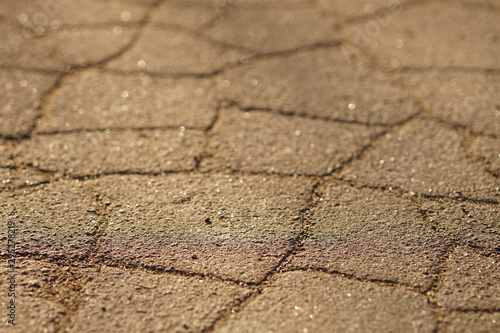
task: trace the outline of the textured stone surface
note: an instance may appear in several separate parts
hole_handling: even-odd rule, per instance
[[[218,313],[227,309],[235,301],[248,295],[249,291],[236,286],[204,279],[196,279],[187,277],[151,274],[139,272],[131,272],[110,268],[104,268],[99,271],[90,273],[92,280],[84,290],[86,303],[76,316],[72,332],[94,332],[104,330],[108,332],[138,331],[161,332],[200,332],[210,326],[218,317]],[[110,289],[115,291],[111,294],[107,293]]]
[[[500,47],[497,34],[500,28],[500,13],[480,7],[470,7],[465,10],[463,6],[450,5],[446,2],[426,2],[386,16],[381,20],[372,20],[367,23],[362,23],[352,26],[349,35],[354,42],[366,48],[379,57],[388,65],[395,67],[418,66],[458,66],[488,68],[500,68],[497,60]]]
[[[361,184],[380,187],[393,187],[400,188],[405,191],[426,195],[464,196],[464,197],[498,201],[499,195],[500,181],[484,171],[484,167],[478,162],[473,160],[466,155],[460,144],[461,139],[457,133],[441,125],[425,121],[418,120],[405,125],[399,132],[387,135],[381,142],[362,159],[355,162],[341,173],[343,177]]]
[[[442,73],[435,71],[420,73],[402,74],[401,77],[407,85],[434,115],[446,122],[469,128],[476,132],[491,135],[500,135],[500,111],[498,105],[500,105],[500,75],[468,73]]]
[[[473,140],[471,147],[473,152],[483,158],[484,158],[491,170],[497,173],[500,173],[500,139],[496,139],[487,137],[478,137]]]
[[[135,172],[151,172],[158,173],[168,171],[192,170],[195,165],[195,159],[202,151],[204,139],[202,132],[193,130],[142,130],[138,131],[126,130],[125,131],[81,132],[47,135],[40,135],[25,143],[18,151],[19,159],[24,162],[46,171],[56,172],[56,171],[75,176],[88,176],[102,173]]]
[[[492,333],[500,330],[500,313],[461,313],[452,313],[445,318],[443,328],[443,332],[450,333],[467,333],[472,331],[479,333]]]
[[[219,17],[228,9],[233,7],[228,3],[213,1],[174,0],[162,3],[158,11],[153,18],[153,24],[160,26],[167,26],[171,25],[183,27],[184,28],[197,29]]]
[[[16,187],[27,186],[37,184],[44,182],[48,182],[48,178],[43,175],[30,170],[4,168],[0,168],[0,191],[7,189],[18,188]]]
[[[372,138],[383,130],[381,127],[367,127],[362,125],[329,123],[325,121],[295,118],[266,112],[254,111],[245,113],[235,109],[230,109],[222,112],[219,120],[214,129],[215,133],[212,145],[217,151],[217,155],[230,169],[257,172],[274,172],[292,174],[322,175],[328,173],[359,153],[363,148],[369,144]]]
[[[231,279],[257,282],[275,266],[290,246],[289,240],[297,236],[300,230],[299,213],[306,205],[311,191],[311,182],[300,179],[283,180],[273,177],[263,178],[259,176],[237,177],[218,175],[184,175],[180,174],[152,178],[145,176],[113,176],[90,181],[90,185],[97,193],[102,193],[109,204],[110,217],[101,255],[106,259],[162,268],[216,275]]]
[[[34,31],[39,27],[46,29],[63,25],[90,25],[108,23],[119,23],[138,22],[143,18],[146,12],[146,8],[130,2],[116,1],[82,0],[76,1],[62,0],[41,2],[28,0],[4,0],[0,11],[0,15],[26,28]]]
[[[439,261],[446,248],[446,242],[437,237],[437,235],[425,221],[414,205],[410,202],[372,190],[360,190],[338,185],[330,185],[325,190],[325,194],[311,217],[312,228],[310,230],[311,236],[304,242],[304,250],[293,257],[291,266],[302,268],[318,268],[333,272],[339,272],[365,279],[388,280],[425,288],[429,287],[438,271]]]
[[[349,59],[340,47],[326,50],[305,51],[288,56],[260,60],[247,65],[228,70],[218,77],[217,82],[224,96],[245,108],[269,108],[274,110],[304,114],[326,118],[374,124],[392,124],[403,121],[418,111],[408,98],[408,94],[391,82],[387,76],[378,71],[363,58]]]
[[[13,163],[12,158],[11,160],[12,152],[7,146],[8,145],[4,145],[3,142],[0,142],[0,167],[4,167],[11,166]]]
[[[13,273],[9,266],[7,260],[3,260],[0,266],[0,270],[2,277],[0,280],[0,288],[4,291],[0,297],[0,302],[1,306],[4,311],[3,317],[0,323],[0,331],[5,332],[26,333],[24,332],[43,333],[50,333],[57,332],[56,325],[58,320],[67,313],[67,309],[63,306],[55,302],[44,295],[44,289],[54,288],[52,278],[58,270],[57,265],[37,261],[18,258],[16,261],[15,280],[16,285],[14,289],[16,295],[15,299],[8,295],[11,283],[8,279],[12,277]],[[11,298],[15,300],[15,325],[12,325],[7,322],[7,316],[8,312],[7,308],[10,304]]]
[[[346,2],[339,0],[324,0],[323,2],[328,9],[332,10],[344,18],[349,19],[365,16],[366,15],[375,13],[387,16],[388,15],[392,15],[400,10],[399,6],[409,2],[412,0],[395,0],[391,1],[385,0],[372,0],[368,1],[364,0],[353,0]],[[372,21],[377,18],[371,18]]]
[[[66,80],[64,86],[53,95],[51,104],[46,107],[46,116],[41,119],[39,127],[40,132],[67,131],[82,129],[89,129],[159,127],[178,126],[206,128],[214,119],[216,106],[215,95],[210,81],[190,78],[174,79],[153,78],[142,74],[127,76],[90,70],[71,77]]]
[[[94,233],[98,224],[98,213],[96,204],[91,193],[84,189],[77,183],[73,181],[60,181],[19,191],[13,196],[8,197],[7,193],[1,194],[0,219],[6,224],[12,221],[17,229],[18,252],[24,254],[41,255],[56,258],[74,259],[85,256],[91,248]],[[8,228],[4,226],[1,230],[2,244],[0,248],[3,255],[7,252],[7,238]]]
[[[493,205],[481,205],[463,202],[459,203],[444,201],[442,202],[424,202],[421,207],[428,215],[436,225],[438,231],[445,234],[451,239],[472,246],[500,252],[500,209]]]
[[[193,35],[172,30],[168,30],[156,28],[147,29],[138,41],[131,49],[114,61],[110,63],[110,68],[128,71],[135,71],[139,70],[147,72],[158,73],[187,73],[200,74],[213,72],[219,70],[229,61],[238,61],[240,53],[235,51],[228,50]]]
[[[262,3],[258,6],[247,7],[244,1],[229,12],[213,28],[209,30],[208,35],[216,40],[246,48],[261,53],[266,53],[284,51],[307,45],[317,44],[339,39],[339,35],[335,30],[333,23],[323,16],[320,10],[313,5],[296,8],[292,7],[276,9],[272,4]]]
[[[321,273],[293,272],[279,275],[276,281],[257,298],[239,313],[231,316],[227,326],[223,327],[219,332],[262,332],[266,331],[279,332],[405,332],[411,331],[426,332],[433,332],[436,327],[436,321],[433,317],[433,311],[424,297],[405,290],[401,288],[389,288],[331,276]]]
[[[37,108],[40,104],[41,99],[45,92],[51,88],[56,79],[54,76],[32,73],[26,71],[16,70],[8,70],[4,69],[0,71],[0,104],[0,135],[7,137],[18,137],[28,134],[35,124],[35,120],[38,116],[39,112]]]
[[[438,304],[446,309],[467,310],[499,310],[500,306],[500,262],[497,254],[490,257],[486,257],[478,255],[466,248],[458,247],[451,255],[448,263],[444,281],[442,286],[438,292]]]

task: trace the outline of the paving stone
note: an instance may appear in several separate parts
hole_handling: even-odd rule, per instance
[[[362,190],[333,184],[327,187],[322,200],[311,218],[312,224],[311,235],[304,243],[304,250],[293,257],[290,266],[301,268],[319,268],[327,271],[353,275],[359,278],[394,281],[426,289],[431,285],[438,271],[439,259],[446,251],[446,242],[439,238],[426,222],[413,204],[405,200],[370,190]]]
[[[402,121],[415,114],[418,110],[408,98],[407,92],[394,85],[386,75],[378,71],[362,58],[348,60],[340,47],[335,49],[307,51],[283,57],[260,60],[226,71],[217,77],[217,81],[223,94],[229,99],[235,101],[244,108],[263,108],[335,119],[373,124],[394,124]]]
[[[111,173],[136,172],[150,172],[158,173],[168,171],[175,171],[192,170],[195,165],[195,157],[201,154],[204,144],[204,134],[198,130],[143,130],[135,131],[129,130],[114,132],[109,130],[101,132],[80,132],[49,135],[39,135],[22,145],[18,153],[20,160],[24,162],[46,171],[59,172],[74,176],[86,176]]]
[[[121,1],[110,1],[88,0],[71,1],[67,0],[39,1],[25,0],[8,0],[3,2],[0,15],[6,17],[27,29],[35,31],[38,26],[47,30],[51,28],[56,28],[62,25],[91,25],[107,23],[139,22],[146,14],[146,8],[137,4],[128,3]]]
[[[8,295],[11,284],[9,280],[13,274],[9,266],[7,259],[3,260],[0,269],[2,279],[0,279],[0,287],[3,292],[1,294],[1,306],[4,311],[5,316],[0,323],[0,331],[5,332],[26,333],[24,332],[43,333],[51,333],[57,331],[56,326],[57,321],[66,313],[66,309],[61,305],[50,300],[40,291],[48,287],[49,277],[57,271],[57,266],[53,264],[20,258],[16,258],[15,265],[15,295],[15,325],[9,324],[7,314],[9,310],[6,309],[10,304],[11,297]]]
[[[498,254],[490,257],[485,257],[478,255],[466,248],[458,247],[451,255],[448,263],[447,270],[443,284],[438,293],[438,305],[446,309],[463,310],[499,310],[500,300],[500,267]]]
[[[265,289],[262,294],[239,313],[231,315],[228,324],[218,332],[226,332],[329,332],[433,332],[436,328],[436,321],[433,316],[433,312],[425,297],[408,291],[402,288],[384,287],[369,283],[364,283],[322,273],[304,272],[292,272],[279,275],[272,285]]]
[[[90,29],[72,28],[64,29],[59,31],[53,36],[48,36],[51,38],[49,42],[53,44],[59,59],[68,65],[85,66],[98,63],[111,58],[127,47],[132,41],[137,28],[116,26],[111,28],[94,28]]]
[[[0,191],[11,189],[23,186],[35,185],[44,182],[48,182],[48,179],[43,175],[30,170],[18,169],[0,168]]]
[[[94,233],[98,223],[98,217],[97,208],[91,194],[82,188],[79,184],[72,181],[63,182],[61,181],[23,190],[14,195],[0,194],[1,201],[0,218],[6,224],[12,222],[17,229],[16,238],[18,245],[18,252],[23,254],[42,255],[54,258],[76,259],[85,256],[91,247]],[[2,243],[0,250],[3,255],[7,250],[7,228],[2,228]]]
[[[431,109],[432,113],[439,118],[447,122],[472,129],[476,132],[491,135],[498,135],[500,131],[500,91],[500,75],[469,73],[442,73],[435,71],[430,72],[410,73],[401,74],[401,78],[405,81],[409,89],[414,92],[427,108]]]
[[[17,68],[28,68],[57,71],[58,70],[64,70],[65,66],[60,60],[55,57],[55,51],[53,43],[48,43],[46,38],[38,38],[28,31],[23,30],[19,27],[6,23],[0,20],[0,34],[1,38],[0,49],[0,66],[11,66]]]
[[[214,136],[212,145],[217,151],[216,156],[224,161],[227,167],[236,170],[255,172],[273,172],[291,174],[322,175],[330,172],[359,153],[363,148],[369,144],[372,138],[384,129],[380,127],[367,127],[362,125],[333,123],[319,120],[304,119],[279,115],[268,112],[254,111],[245,113],[235,109],[223,111],[214,129]]]
[[[183,78],[179,79],[157,78],[149,77],[142,73],[128,76],[92,70],[82,72],[65,80],[63,85],[51,98],[52,103],[45,108],[47,115],[42,118],[38,127],[40,132],[70,131],[81,129],[132,128],[147,128],[177,126],[207,128],[213,120],[217,104],[214,90],[208,79]]]
[[[6,137],[12,137],[17,138],[29,134],[32,128],[35,124],[35,120],[40,113],[37,109],[40,104],[42,96],[52,87],[56,80],[55,76],[48,75],[18,70],[1,69],[0,72],[0,101],[0,135]]]
[[[496,139],[487,137],[478,137],[473,140],[471,147],[473,152],[478,155],[485,159],[491,169],[495,172],[500,173],[500,139]]]
[[[485,172],[482,164],[467,157],[460,144],[461,138],[457,133],[441,125],[422,120],[417,120],[407,124],[398,132],[394,134],[389,134],[372,150],[361,159],[356,161],[341,173],[343,178],[367,185],[381,187],[395,187],[411,193],[434,196],[463,196],[469,198],[498,201],[500,182],[491,175]]]
[[[392,15],[400,10],[399,6],[406,3],[411,2],[411,0],[370,0],[369,2],[365,0],[352,0],[348,2],[345,2],[341,0],[324,0],[323,2],[326,7],[327,8],[348,19],[364,16],[370,14],[379,13],[385,16]],[[372,20],[376,20],[375,16]]]
[[[408,66],[415,67],[439,66],[458,67],[499,68],[498,57],[500,50],[499,43],[494,40],[500,28],[500,13],[486,8],[457,6],[444,2],[424,2],[417,6],[412,6],[395,14],[389,15],[380,20],[374,20],[352,26],[348,33],[351,39],[356,43],[368,49],[378,57],[383,59],[386,64],[395,68]]]
[[[210,73],[219,70],[228,62],[235,62],[239,60],[243,53],[225,49],[198,37],[186,33],[173,30],[168,30],[155,27],[146,30],[132,48],[109,65],[110,68],[128,71],[143,71],[153,73],[158,73],[177,74],[182,73],[201,74]]]
[[[143,176],[113,176],[96,179],[88,182],[95,191],[104,195],[104,201],[109,203],[109,224],[101,248],[100,257],[107,260],[150,266],[168,270],[172,269],[194,273],[210,274],[238,281],[258,282],[272,269],[291,246],[290,241],[300,233],[299,211],[306,207],[312,188],[311,182],[300,178],[290,179],[256,176],[233,177],[220,175],[184,174],[174,174],[155,178]]]
[[[221,1],[203,1],[181,0],[174,0],[172,1],[164,2],[159,8],[152,20],[153,24],[160,25],[174,25],[195,30],[217,18],[224,12],[229,9],[233,8],[230,3]]]
[[[11,158],[12,153],[10,149],[0,143],[0,167],[7,167],[12,165],[13,164],[13,160]]]
[[[500,246],[499,242],[500,236],[500,209],[492,205],[480,205],[467,202],[455,203],[447,201],[438,202],[430,201],[422,204],[421,208],[426,211],[428,215],[437,225],[437,230],[453,240],[475,247],[483,248],[492,251],[500,252]]]
[[[485,333],[492,333],[500,330],[500,313],[459,313],[453,312],[444,319],[443,332],[448,333],[466,333],[470,332]]]
[[[239,287],[206,279],[192,278],[180,276],[161,275],[124,271],[113,268],[104,268],[92,275],[92,280],[86,287],[85,291],[87,302],[78,312],[72,332],[122,332],[126,330],[136,332],[140,331],[155,332],[200,332],[209,327],[218,318],[220,313],[228,309],[237,300],[248,296],[249,291]],[[111,295],[108,290],[114,290]]]
[[[312,5],[295,9],[293,7],[280,9],[276,9],[263,2],[260,6],[246,7],[243,2],[241,6],[237,6],[228,12],[208,33],[210,37],[223,42],[242,47],[261,53],[268,53],[289,50],[303,46],[326,42],[340,39],[340,35],[335,30],[333,23],[321,13],[320,9]]]

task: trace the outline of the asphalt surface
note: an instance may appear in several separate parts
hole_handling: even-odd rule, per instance
[[[3,0],[0,5],[0,173],[1,332],[364,332],[500,332],[500,4],[499,0],[269,0],[43,0]]]

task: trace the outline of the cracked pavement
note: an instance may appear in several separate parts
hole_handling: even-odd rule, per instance
[[[496,0],[351,0],[43,0],[4,0],[0,5],[0,208],[1,332],[300,332],[500,332],[500,1]],[[9,323],[8,294],[9,288],[15,288],[15,326]],[[15,287],[9,283],[11,258],[15,258]],[[14,225],[15,254],[9,244]]]

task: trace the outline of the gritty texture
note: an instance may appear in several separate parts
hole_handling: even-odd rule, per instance
[[[479,333],[491,333],[500,330],[500,312],[492,313],[461,313],[457,312],[449,315],[444,321],[444,327],[443,332],[450,333],[467,333],[471,331]]]
[[[143,34],[135,46],[110,64],[110,68],[126,71],[137,71],[139,70],[151,73],[171,73],[175,74],[186,73],[201,74],[213,72],[221,69],[223,65],[230,61],[238,61],[240,52],[229,50],[219,45],[207,41],[189,33],[180,33],[174,30],[155,28],[150,29]]]
[[[195,165],[195,157],[201,153],[204,139],[199,131],[191,130],[162,130],[120,131],[114,132],[109,130],[104,132],[80,132],[39,136],[19,148],[18,155],[19,159],[44,171],[58,172],[81,177],[103,173],[126,172],[141,172],[158,173],[168,171],[192,170]],[[85,155],[85,159],[80,158]]]
[[[278,9],[274,7],[272,3],[263,3],[259,6],[248,7],[243,3],[231,10],[207,33],[213,39],[261,53],[266,53],[284,51],[307,45],[317,44],[339,39],[339,35],[335,30],[331,21],[324,17],[319,9],[312,5],[296,8],[292,6]]]
[[[461,145],[461,139],[458,134],[443,126],[426,121],[418,120],[407,124],[397,133],[387,135],[379,145],[342,172],[342,176],[346,179],[371,186],[384,187],[396,187],[411,193],[430,196],[436,195],[459,196],[488,200],[498,201],[500,184],[499,180],[486,172],[480,163],[468,157]],[[419,144],[415,145],[416,140]]]
[[[348,33],[349,37],[357,44],[375,54],[382,59],[386,65],[394,68],[407,67],[448,66],[457,66],[487,68],[499,68],[497,57],[500,47],[496,36],[500,28],[500,12],[478,7],[471,7],[464,10],[463,6],[451,5],[446,2],[438,2],[427,1],[411,7],[382,16],[379,20],[375,18],[365,23],[361,23],[351,26]],[[444,23],[447,28],[443,29]]]
[[[312,184],[308,181],[297,179],[284,181],[274,177],[263,178],[256,176],[245,177],[178,175],[160,177],[114,176],[89,182],[91,187],[97,192],[102,194],[108,203],[109,221],[100,255],[106,259],[177,270],[216,275],[236,280],[257,281],[276,265],[283,253],[290,248],[290,240],[297,236],[300,229],[300,210],[306,206],[308,188]]]
[[[18,169],[4,168],[0,168],[0,191],[7,189],[11,189],[26,186],[48,182],[48,178],[42,174],[28,169]]]
[[[84,306],[76,316],[72,332],[99,332],[103,330],[110,332],[136,331],[163,332],[200,332],[211,325],[218,318],[218,313],[225,310],[238,299],[246,296],[249,291],[239,287],[209,280],[201,279],[192,279],[187,277],[151,274],[140,272],[129,272],[114,268],[103,268],[102,270],[88,272],[91,279],[84,291],[86,301]],[[111,289],[115,290],[111,296],[107,291]],[[127,307],[131,311],[123,311],[123,307]]]
[[[46,108],[47,116],[41,119],[39,127],[41,132],[68,131],[86,129],[166,127],[192,127],[207,128],[215,116],[216,103],[214,89],[209,81],[190,78],[176,79],[152,78],[142,74],[127,76],[97,71],[85,71],[68,79],[63,88],[57,91],[52,98],[52,103]]]
[[[498,136],[500,132],[500,111],[498,105],[500,105],[500,75],[468,73],[441,73],[433,70],[433,72],[404,74],[400,75],[406,83],[424,103],[426,108],[430,109],[433,115],[446,122],[468,128],[478,133]]]
[[[330,172],[360,152],[363,148],[369,144],[371,138],[382,132],[383,128],[379,127],[368,127],[361,125],[328,123],[316,120],[294,118],[260,111],[242,112],[236,109],[230,109],[222,112],[221,116],[214,130],[215,135],[212,144],[219,152],[216,156],[225,162],[226,166],[232,169],[256,172],[274,172],[292,174],[322,175]]]
[[[417,113],[418,109],[408,98],[408,94],[396,85],[384,74],[376,69],[361,55],[349,57],[341,49],[335,49],[307,51],[278,58],[268,58],[226,71],[219,77],[218,84],[225,97],[245,108],[262,108],[289,113],[309,115],[322,118],[373,124],[392,124],[400,122]]]
[[[500,210],[498,206],[494,205],[481,205],[464,202],[460,203],[454,203],[445,201],[439,202],[428,201],[422,204],[421,207],[429,217],[432,223],[434,223],[438,231],[444,233],[447,237],[456,242],[493,251],[500,252]]]
[[[44,291],[50,288],[56,288],[53,277],[60,272],[56,265],[38,261],[21,259],[16,261],[15,279],[16,285],[14,289],[16,297],[2,297],[1,305],[3,309],[7,309],[11,300],[15,300],[15,325],[10,324],[6,321],[8,310],[3,311],[5,315],[0,324],[0,331],[5,332],[23,333],[27,332],[40,333],[52,333],[57,332],[56,325],[60,318],[66,314],[67,310],[63,305],[46,296]],[[0,280],[0,288],[5,291],[6,296],[8,291],[11,287],[9,279],[12,278],[12,271],[7,261],[2,260],[0,270],[2,277]]]
[[[99,222],[99,214],[97,205],[90,192],[83,188],[79,183],[72,181],[61,181],[32,188],[28,188],[17,191],[13,196],[7,196],[6,192],[0,194],[2,200],[0,214],[1,219],[6,224],[14,225],[17,230],[16,235],[16,240],[18,244],[17,252],[21,254],[41,255],[53,258],[64,258],[73,259],[85,256],[90,249],[95,231]],[[1,229],[2,240],[1,253],[5,255],[7,248],[8,227]]]
[[[438,237],[415,208],[411,202],[389,196],[376,191],[352,189],[344,186],[332,185],[327,188],[311,218],[311,235],[304,243],[304,250],[292,258],[291,267],[313,268],[342,273],[368,279],[394,281],[423,288],[429,288],[438,270],[439,258],[443,255],[446,248],[446,242]]]
[[[487,137],[478,137],[473,140],[471,147],[472,151],[479,156],[485,160],[489,168],[497,174],[500,174],[500,139],[491,138]]]
[[[466,248],[458,247],[450,256],[442,288],[439,289],[438,296],[438,301],[439,305],[447,309],[460,310],[499,310],[500,298],[500,264],[498,256],[485,257],[478,255]]]
[[[415,330],[419,332],[433,332],[436,326],[436,322],[432,315],[432,310],[424,297],[399,288],[393,289],[330,276],[321,273],[303,272],[293,272],[280,275],[266,291],[240,313],[235,315],[230,315],[229,324],[219,332],[255,332],[259,331],[290,332],[403,332]]]
[[[45,92],[54,84],[56,79],[53,75],[35,74],[25,71],[17,70],[0,70],[0,93],[0,136],[7,137],[20,137],[28,134],[35,125],[35,120],[39,114],[38,108],[41,100]]]

